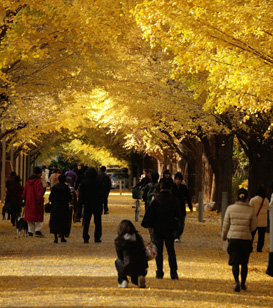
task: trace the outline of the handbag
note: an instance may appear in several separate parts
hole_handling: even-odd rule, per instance
[[[52,204],[49,202],[45,204],[45,213],[51,213]]]
[[[157,255],[157,248],[155,244],[156,243],[150,242],[146,243],[144,243],[145,247],[145,251],[146,255],[148,261],[153,260]]]

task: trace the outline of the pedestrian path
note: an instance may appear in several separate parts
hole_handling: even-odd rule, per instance
[[[119,194],[115,192],[110,194],[109,201],[110,214],[102,216],[103,226],[102,244],[93,242],[94,223],[90,227],[90,244],[84,244],[81,236],[82,232],[82,227],[80,223],[73,224],[71,234],[66,243],[53,244],[53,235],[49,234],[48,222],[50,214],[45,214],[45,222],[43,230],[45,238],[32,238],[24,237],[16,238],[16,229],[12,227],[10,221],[0,220],[0,307],[110,307],[114,308],[123,307],[162,307],[166,308],[181,307],[273,307],[273,279],[265,274],[268,262],[269,240],[268,233],[266,238],[265,252],[261,254],[254,252],[250,256],[248,283],[248,291],[235,294],[233,290],[233,281],[231,269],[227,264],[228,257],[226,252],[222,250],[222,244],[219,234],[221,230],[221,215],[210,212],[204,213],[204,222],[199,224],[196,211],[187,215],[185,231],[180,242],[175,244],[178,262],[179,281],[170,280],[166,251],[164,251],[164,267],[165,275],[162,280],[156,280],[155,275],[155,260],[149,262],[146,289],[139,289],[130,283],[128,289],[117,289],[117,276],[114,264],[115,256],[114,241],[118,224],[123,219],[131,219],[145,240],[149,240],[148,232],[140,226],[140,222],[134,222],[134,201],[129,194]]]

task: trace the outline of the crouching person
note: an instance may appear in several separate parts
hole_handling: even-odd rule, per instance
[[[130,276],[132,283],[136,285],[140,288],[146,288],[145,277],[147,273],[148,264],[146,255],[145,250],[143,238],[139,234],[132,222],[128,220],[122,220],[118,227],[118,236],[115,240],[115,246],[117,254],[118,259],[115,261],[115,265],[118,272],[118,288],[128,288],[128,280],[127,276]]]

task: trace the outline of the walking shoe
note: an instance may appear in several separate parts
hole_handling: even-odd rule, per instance
[[[175,275],[171,275],[171,279],[174,280],[178,280],[179,278],[177,274],[173,274]]]
[[[245,284],[241,284],[241,289],[243,290],[247,290],[247,288]]]
[[[145,276],[144,278],[141,274],[139,277],[138,275],[138,287],[141,288],[145,288],[146,287],[145,280]]]
[[[104,212],[104,214],[109,214],[109,211],[105,211],[107,212]]]
[[[45,237],[42,233],[41,231],[36,231],[35,233],[35,237],[40,237],[41,238]]]
[[[84,243],[89,243],[89,241],[90,240],[86,239],[85,238]]]
[[[235,284],[234,291],[236,292],[240,292],[240,286],[239,282],[236,282]]]
[[[173,241],[176,243],[178,243],[179,242],[179,238],[177,238]]]
[[[63,239],[62,237],[61,242],[67,242],[67,241],[64,237]]]
[[[99,239],[95,239],[95,243],[100,243],[103,242]]]
[[[122,283],[118,284],[118,288],[128,288],[128,281],[127,280],[123,280]]]
[[[28,236],[31,237],[33,237],[33,233],[32,232],[28,232]]]

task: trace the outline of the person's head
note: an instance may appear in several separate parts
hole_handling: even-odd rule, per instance
[[[45,164],[43,167],[42,165],[42,167],[43,172],[46,168]]]
[[[163,173],[163,178],[168,179],[171,175],[169,170],[165,170]]]
[[[21,181],[21,180],[20,176],[17,176],[17,174],[14,178],[14,183],[20,183]]]
[[[69,164],[69,170],[73,170],[74,168],[75,167],[71,164],[70,166]]]
[[[72,178],[70,177],[66,177],[66,182],[68,185],[72,185]]]
[[[260,186],[257,190],[256,195],[261,197],[264,198],[266,197],[266,190],[264,186]]]
[[[100,169],[100,171],[105,172],[106,171],[106,167],[105,166],[101,166]]]
[[[248,191],[246,189],[242,188],[238,190],[237,193],[237,197],[238,201],[246,201],[248,197]]]
[[[57,165],[53,165],[52,169],[57,169]]]
[[[146,177],[149,177],[147,178],[152,179],[152,171],[150,169],[146,169]]]
[[[39,167],[35,167],[34,170],[34,174],[38,175],[42,174],[42,169]]]
[[[66,176],[65,175],[61,175],[58,177],[59,183],[64,184],[66,181]]]
[[[82,165],[80,164],[78,164],[77,167],[78,170],[81,170],[82,169]]]
[[[122,220],[119,225],[118,227],[117,234],[118,232],[118,237],[123,237],[124,234],[128,233],[132,235],[133,234],[136,232],[135,226],[133,224],[130,220]]]
[[[57,168],[56,167],[53,171],[53,173],[59,173],[59,169]]]
[[[181,172],[177,172],[175,175],[175,177],[174,177],[176,185],[179,186],[181,183],[183,179],[183,176]]]
[[[151,175],[152,181],[153,183],[157,183],[159,178],[159,176],[158,172],[154,171],[152,171]]]
[[[93,167],[89,167],[86,171],[86,177],[90,179],[94,179],[97,178],[98,174],[96,169]]]
[[[10,174],[10,177],[13,178],[17,176],[16,172],[14,171],[13,170]]]
[[[164,180],[162,181],[161,181],[160,185],[160,189],[163,190],[163,189],[166,190],[171,190],[172,188],[172,182],[170,181]]]

